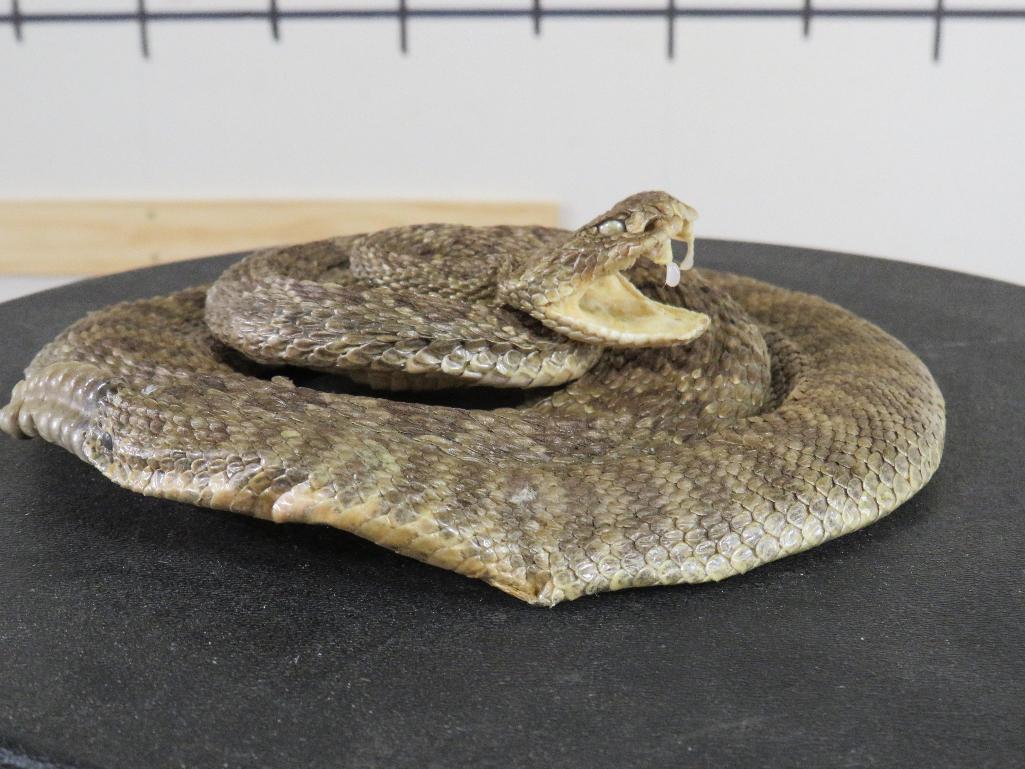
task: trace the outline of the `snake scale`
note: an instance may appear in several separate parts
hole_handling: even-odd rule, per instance
[[[38,353],[0,415],[0,427],[12,436],[40,436],[68,449],[117,483],[137,492],[279,521],[329,524],[401,553],[479,579],[530,603],[548,605],[602,591],[723,579],[868,525],[896,508],[925,484],[939,465],[945,430],[944,400],[926,367],[907,348],[872,324],[820,298],[735,275],[692,269],[694,211],[664,192],[630,196],[576,231],[534,227],[411,226],[256,252],[234,264],[213,285],[109,307],[79,320]]]

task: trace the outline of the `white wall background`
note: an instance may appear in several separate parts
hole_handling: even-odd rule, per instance
[[[546,20],[541,38],[534,37],[528,19],[410,22],[408,56],[398,54],[394,21],[285,21],[280,44],[272,43],[267,22],[151,24],[151,60],[141,60],[135,25],[26,26],[21,45],[0,25],[0,197],[404,197],[556,200],[564,205],[566,225],[581,222],[627,194],[645,188],[665,188],[700,209],[699,235],[810,245],[914,261],[1025,283],[1025,22],[946,21],[941,63],[931,61],[933,27],[929,21],[814,21],[810,40],[802,40],[799,20],[679,20],[675,59],[666,61],[664,21]],[[22,13],[58,10],[136,10],[135,0],[21,0]],[[263,0],[148,0],[150,10],[209,7],[266,9]],[[528,0],[431,0],[430,6],[524,7]],[[799,0],[713,0],[715,4],[800,6]],[[935,7],[931,0],[872,0],[870,6]],[[281,9],[339,5],[329,0],[279,0]],[[602,0],[547,0],[547,7],[602,4]],[[345,6],[395,7],[395,1],[350,0]],[[652,7],[656,0],[616,0],[605,5]],[[859,6],[859,0],[817,0],[816,5]],[[1024,2],[985,1],[984,7],[1025,7]]]

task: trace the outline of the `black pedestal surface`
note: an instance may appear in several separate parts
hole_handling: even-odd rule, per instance
[[[698,245],[699,262],[821,294],[874,321],[907,343],[931,368],[949,403],[947,449],[938,474],[920,494],[878,525],[717,585],[634,590],[588,598],[549,609],[533,608],[478,582],[401,557],[345,533],[321,527],[285,526],[143,497],[121,490],[65,451],[39,441],[0,440],[0,765],[107,769],[417,767],[1019,767],[1025,765],[1025,415],[1025,288],[923,267],[785,247],[709,241]],[[121,274],[61,288],[0,305],[3,350],[0,384],[5,396],[38,347],[87,311],[112,302],[163,293],[213,278],[231,259],[222,257]]]

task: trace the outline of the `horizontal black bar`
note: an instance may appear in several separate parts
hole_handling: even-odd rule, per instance
[[[682,18],[765,18],[916,19],[936,20],[938,14],[936,8],[844,8],[760,7],[685,7],[672,8],[671,15]],[[453,19],[510,18],[665,18],[670,12],[665,6],[648,8],[542,8],[540,12],[530,7],[516,9],[489,9],[407,8],[401,15],[408,19],[425,18]],[[16,17],[12,14],[0,14],[0,23],[94,23],[139,22],[139,12],[22,13]],[[257,20],[266,22],[272,17],[268,10],[148,11],[146,15],[146,22]],[[334,9],[288,10],[279,8],[275,16],[279,21],[310,19],[395,19],[401,17],[398,9]],[[1018,9],[996,8],[943,8],[939,15],[946,19],[1025,19],[1025,7]]]

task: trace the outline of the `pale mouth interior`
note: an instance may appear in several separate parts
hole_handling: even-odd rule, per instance
[[[707,315],[649,299],[619,271],[594,280],[581,292],[550,306],[548,312],[557,317],[572,330],[591,341],[597,340],[611,346],[631,347],[664,346],[692,341],[708,328],[710,321]],[[665,264],[667,269],[666,284],[674,287],[679,281],[679,271],[689,269],[693,264],[693,238],[688,229],[680,234],[689,243],[686,255],[674,259],[671,242],[667,237],[663,248],[655,254],[645,257],[658,264]]]
[[[564,307],[567,312],[576,316],[582,330],[594,328],[594,335],[607,337],[609,344],[629,346],[660,346],[690,341],[708,329],[709,316],[682,308],[653,301],[644,295],[623,274],[615,273],[596,280],[579,296],[569,298],[576,307]]]

